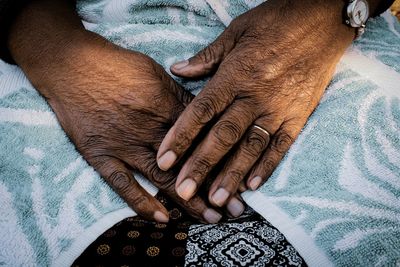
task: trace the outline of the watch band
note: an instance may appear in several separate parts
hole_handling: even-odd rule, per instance
[[[372,15],[371,17],[375,17],[378,16],[384,12],[388,9],[389,9],[391,5],[396,1],[394,0],[381,0],[379,3],[379,4],[375,11]]]
[[[346,0],[347,4],[344,10],[345,20],[344,20],[347,25],[356,29],[355,40],[359,37],[365,32],[366,22],[370,17],[374,17],[380,14],[389,8],[394,1],[395,0],[383,0],[379,1],[378,5],[379,6],[375,7],[375,12],[371,14],[370,11],[369,3],[372,0]],[[357,17],[358,14],[358,19]]]
[[[366,24],[362,25],[361,27],[356,28],[356,34],[354,39],[358,39],[359,38],[364,34],[366,26],[364,25]]]

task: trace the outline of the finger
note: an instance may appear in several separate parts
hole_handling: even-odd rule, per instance
[[[120,160],[110,157],[104,157],[100,158],[96,158],[92,164],[106,181],[116,192],[120,196],[124,199],[131,208],[141,216],[149,220],[154,220],[165,223],[168,222],[168,212],[163,205],[152,196],[138,184],[133,175]]]
[[[305,121],[294,121],[292,122],[285,122],[276,133],[277,134],[272,135],[270,143],[268,147],[263,156],[255,166],[250,173],[249,178],[247,181],[247,185],[250,189],[255,190],[263,183],[269,178],[282,159],[285,154],[293,143],[297,137],[305,123]]]
[[[219,82],[221,77],[216,75],[199,94],[187,107],[164,138],[159,148],[157,155],[157,162],[160,168],[165,171],[172,167],[179,158],[185,153],[201,130],[209,121],[219,114],[232,102],[234,97],[230,89],[229,85],[222,84]]]
[[[235,194],[234,196],[230,198],[230,199],[227,203],[227,209],[230,215],[236,218],[237,217],[238,217],[244,212],[245,208],[245,206],[241,198],[238,194]]]
[[[134,160],[135,161],[130,164],[134,164],[136,168],[158,188],[174,200],[178,204],[184,208],[188,213],[190,215],[195,218],[208,223],[217,223],[222,217],[222,215],[212,208],[207,205],[203,198],[197,196],[193,197],[190,201],[185,201],[176,194],[175,187],[176,175],[172,171],[166,172],[161,171],[158,167],[155,160],[155,152],[149,151],[145,153],[142,153],[138,159]]]
[[[239,193],[242,193],[248,190],[248,189],[244,180],[242,180],[239,185],[238,190]]]
[[[176,184],[176,189],[179,195],[184,199],[188,200],[194,195],[209,173],[213,168],[229,151],[240,139],[248,127],[255,119],[255,115],[249,108],[247,103],[237,101],[232,104],[217,123],[213,127],[202,142],[198,146],[193,153],[185,163],[178,176]]]
[[[160,65],[161,71],[160,69],[161,77],[163,84],[164,84],[169,87],[167,89],[173,93],[179,102],[183,104],[183,107],[186,107],[193,100],[194,96],[190,91],[186,90],[164,71]],[[184,110],[182,109],[183,110],[178,110],[177,115],[178,115]],[[177,120],[178,116],[176,116]]]
[[[232,25],[226,29],[215,41],[188,60],[186,60],[173,64],[170,69],[173,74],[177,76],[188,78],[199,78],[214,72],[218,67],[225,57],[232,51],[235,46],[237,40],[238,34]]]
[[[229,159],[221,173],[220,172],[210,189],[209,194],[209,202],[220,207],[224,206],[229,198],[233,195],[237,193],[240,184],[244,179],[250,170],[265,150],[270,140],[270,134],[264,128],[256,127],[253,125],[248,128],[246,135],[242,139],[237,149],[231,158]]]
[[[192,216],[200,221],[210,223],[217,223],[221,220],[222,216],[220,213],[211,207],[208,206],[204,200],[204,199],[197,195],[192,198],[188,201],[185,201],[176,194],[172,197],[172,198]],[[172,195],[172,191],[168,191],[171,192]]]

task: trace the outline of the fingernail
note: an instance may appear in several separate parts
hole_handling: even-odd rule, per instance
[[[189,65],[189,60],[183,60],[185,61],[181,61],[176,63],[172,65],[173,68],[177,70],[181,70],[182,69],[188,65]]]
[[[257,189],[261,183],[262,182],[262,178],[259,176],[254,177],[252,180],[251,180],[249,185],[250,187],[253,191]]]
[[[219,222],[219,220],[223,217],[219,213],[212,209],[208,209],[204,211],[203,216],[205,220],[209,223],[215,223]]]
[[[177,192],[179,196],[187,201],[193,196],[197,186],[196,182],[192,179],[186,179],[178,186],[177,191]]]
[[[177,158],[177,156],[173,151],[169,150],[160,157],[157,162],[160,169],[164,171],[167,171],[173,165]]]
[[[220,188],[213,194],[212,199],[216,205],[220,207],[224,205],[229,196],[230,195],[228,191],[223,188]]]
[[[241,201],[240,202],[237,198],[233,198],[228,202],[227,207],[228,211],[230,212],[232,216],[236,217],[240,216],[243,212],[244,210],[244,206]]]
[[[163,213],[159,211],[155,211],[154,215],[154,219],[158,222],[165,223],[167,223],[169,220],[168,216],[167,216]]]

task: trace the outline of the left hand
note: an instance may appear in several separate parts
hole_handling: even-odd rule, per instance
[[[188,201],[184,201],[177,195],[174,187],[178,169],[172,169],[168,172],[162,172],[157,166],[155,153],[168,130],[193,97],[171,78],[162,67],[151,58],[141,53],[121,48],[95,33],[85,30],[76,12],[73,1],[67,0],[32,0],[22,9],[10,30],[9,45],[11,54],[33,85],[46,99],[55,113],[60,124],[77,149],[87,161],[131,208],[146,219],[166,223],[169,215],[165,207],[145,190],[136,180],[132,172],[134,170],[142,174],[159,189],[168,195],[180,205],[191,215],[199,220],[214,223],[221,219],[222,215],[210,207],[203,197],[197,196]]]
[[[186,162],[181,170],[175,185],[178,195],[187,200],[192,197],[214,166],[230,152],[230,155],[222,171],[218,174],[209,191],[209,199],[212,204],[222,207],[226,204],[233,215],[240,215],[243,209],[238,204],[235,195],[241,182],[248,176],[247,187],[254,190],[270,176],[299,133],[318,103],[334,72],[335,66],[346,49],[351,43],[354,37],[354,30],[342,24],[342,14],[343,2],[334,0],[307,1],[292,1],[270,0],[235,19],[216,41],[188,61],[178,63],[171,67],[171,71],[176,75],[189,78],[199,78],[217,71],[212,79],[181,115],[162,142],[157,155],[158,163],[161,169],[167,170],[179,160],[203,128],[213,120],[214,125]],[[254,126],[264,128],[270,135]]]

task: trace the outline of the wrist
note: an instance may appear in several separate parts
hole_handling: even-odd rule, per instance
[[[342,21],[346,26],[355,31],[355,36],[356,38],[362,35],[367,22],[369,18],[377,14],[381,8],[385,5],[385,2],[390,2],[390,0],[338,0],[340,1],[334,0],[328,0],[333,5],[342,4]]]
[[[92,39],[97,39],[96,34],[86,31],[75,11],[75,6],[71,0],[38,0],[31,1],[25,6],[14,20],[10,28],[7,42],[10,53],[17,64],[23,69],[29,80],[41,91],[41,87],[36,86],[58,75],[62,74],[60,67],[68,65],[69,61],[74,60],[82,54]]]
[[[299,28],[303,24],[307,24],[312,27],[316,37],[321,41],[325,41],[327,45],[336,47],[341,46],[348,47],[354,39],[355,34],[355,30],[347,26],[344,22],[343,13],[347,4],[347,0],[306,0],[304,1],[296,1],[302,17],[303,22],[299,22]]]
[[[68,33],[54,32],[54,36],[42,36],[38,33],[37,37],[33,37],[20,34],[22,37],[10,35],[9,42],[9,47],[13,57],[20,67],[27,73],[35,70],[39,70],[44,67],[56,63],[63,64],[65,60],[73,54],[85,47],[81,46],[86,43],[90,34],[84,30],[78,29],[71,29]]]
[[[10,49],[16,62],[23,70],[33,85],[40,90],[40,89],[48,86],[48,83],[60,76],[68,76],[69,71],[81,65],[80,61],[84,61],[94,44],[99,43],[101,38],[95,34],[82,29],[76,29],[68,32],[68,34],[57,34],[45,40],[31,40],[25,37],[17,46],[10,46]]]

